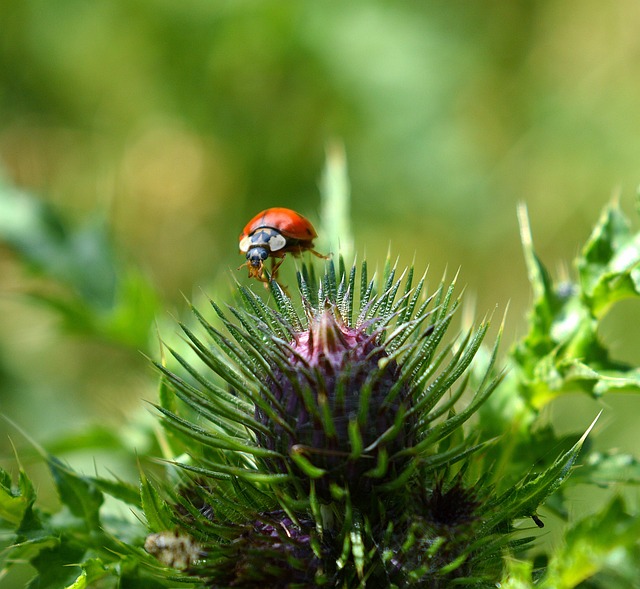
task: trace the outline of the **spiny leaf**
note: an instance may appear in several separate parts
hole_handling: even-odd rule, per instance
[[[632,230],[629,222],[616,201],[607,207],[575,262],[579,278],[574,282],[554,282],[534,252],[531,231],[524,207],[519,210],[523,248],[534,295],[534,305],[529,318],[529,332],[512,350],[511,357],[517,372],[520,391],[524,391],[529,413],[533,415],[554,397],[567,391],[584,390],[596,396],[614,390],[640,390],[640,380],[637,369],[611,358],[608,350],[599,339],[598,330],[600,322],[608,310],[618,301],[638,297],[640,293],[640,233]],[[519,419],[525,424],[532,419],[520,411]],[[505,420],[510,420],[513,416],[505,415]]]
[[[93,481],[74,472],[55,457],[49,456],[47,461],[55,483],[57,491],[63,504],[67,506],[72,514],[81,520],[88,530],[99,529],[100,525],[99,511],[103,501],[103,496]]]
[[[583,435],[573,447],[557,458],[555,462],[536,477],[530,480],[525,480],[502,495],[487,503],[488,506],[494,506],[498,512],[492,517],[488,518],[484,525],[487,529],[491,529],[501,521],[509,520],[514,518],[531,516],[548,496],[555,491],[569,474],[588,435],[595,425],[598,415]]]
[[[179,432],[185,434],[186,440],[190,440],[197,441],[206,446],[217,449],[230,450],[236,452],[242,452],[259,457],[281,458],[278,453],[246,442],[246,439],[234,437],[222,431],[206,430],[170,412],[159,406],[155,407],[165,418],[165,423]]]
[[[209,408],[219,415],[239,424],[244,424],[252,428],[260,425],[252,419],[252,406],[245,400],[226,391],[205,378],[196,370],[180,355],[172,350],[172,355],[176,358],[181,366],[203,387],[201,391],[161,365],[155,365],[173,389],[180,397],[197,411],[202,411],[206,412]],[[164,408],[171,410],[163,404]]]
[[[262,483],[269,485],[283,484],[290,481],[290,475],[286,474],[274,474],[267,472],[232,466],[225,465],[220,462],[208,462],[209,467],[199,467],[179,462],[170,462],[180,468],[198,474],[214,479],[230,480],[233,476],[249,482]],[[208,463],[204,459],[202,463]]]
[[[21,467],[19,473],[19,481],[17,489],[13,489],[11,477],[8,472],[0,468],[0,518],[3,519],[13,527],[18,528],[23,520],[27,511],[30,510],[36,498],[35,490],[31,481]]]
[[[161,497],[156,489],[148,480],[143,471],[140,471],[140,501],[150,530],[154,532],[159,532],[172,529],[175,525],[175,521],[172,516],[170,507],[165,500]]]
[[[141,508],[141,504],[139,490],[136,486],[119,479],[111,480],[100,477],[85,477],[90,481],[103,493],[119,500],[132,507]]]

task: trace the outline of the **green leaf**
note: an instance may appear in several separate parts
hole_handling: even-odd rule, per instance
[[[87,480],[94,484],[96,488],[102,492],[123,502],[131,506],[138,508],[142,507],[139,490],[135,485],[119,480],[112,480],[99,477],[86,477]]]
[[[601,487],[609,487],[624,484],[640,485],[640,459],[628,453],[620,453],[612,450],[607,452],[592,452],[574,473],[571,480],[572,484],[583,483],[594,484]]]
[[[622,500],[617,497],[599,513],[586,518],[574,526],[566,533],[563,543],[553,555],[549,563],[546,575],[537,586],[543,589],[571,589],[578,586],[585,581],[599,575],[603,581],[610,580],[601,584],[602,587],[635,587],[640,576],[640,546],[638,542],[640,535],[640,517],[628,515]]]
[[[508,558],[506,561],[506,570],[503,578],[499,585],[501,589],[533,589],[532,575],[533,565],[532,561],[518,560]]]
[[[87,574],[85,570],[83,570],[79,577],[71,584],[64,589],[86,589],[88,580],[87,579]]]
[[[27,475],[21,468],[19,472],[19,482],[17,488],[13,488],[11,478],[5,470],[0,468],[0,518],[4,520],[16,528],[21,525],[27,512],[30,511],[35,501],[35,491],[31,482]]]
[[[78,563],[82,561],[86,547],[78,544],[62,540],[59,544],[39,551],[35,557],[31,559],[30,564],[38,571],[38,575],[27,585],[27,589],[59,589],[75,582],[78,577]]]
[[[91,479],[78,474],[65,465],[55,457],[48,456],[47,461],[55,483],[61,501],[69,510],[72,514],[82,522],[88,531],[99,530],[101,526],[100,521],[99,511],[103,501],[103,495]]]
[[[578,278],[575,282],[554,282],[534,251],[530,228],[524,207],[519,210],[523,249],[534,296],[533,307],[529,317],[528,333],[511,351],[513,375],[508,382],[511,386],[503,389],[492,403],[522,394],[528,407],[529,415],[522,408],[511,405],[512,416],[505,414],[505,421],[516,416],[525,425],[546,403],[564,392],[582,390],[596,396],[615,390],[640,391],[640,371],[612,358],[598,336],[599,323],[606,313],[616,302],[630,298],[637,298],[640,293],[640,232],[634,232],[617,202],[607,207],[575,262]]]
[[[52,455],[58,455],[70,452],[78,451],[78,449],[87,450],[123,450],[123,441],[121,436],[111,427],[96,424],[85,428],[81,431],[75,432],[64,433],[55,437],[52,441],[46,444],[46,451]]]
[[[73,231],[57,212],[42,201],[26,193],[13,188],[0,181],[0,238],[17,252],[34,269],[71,286],[84,300],[91,300],[96,307],[108,308],[114,304],[116,279],[113,255],[113,249],[110,245],[105,223],[100,221],[81,230]]]
[[[629,222],[616,201],[606,207],[577,261],[581,288],[587,298],[594,316],[601,317],[614,302],[626,298],[638,296],[638,265],[640,261],[640,234],[632,232]]]
[[[107,567],[100,558],[90,558],[82,563],[82,572],[72,584],[64,589],[84,589],[94,587],[98,581],[110,576],[114,576],[114,571]]]
[[[547,497],[553,493],[569,475],[573,466],[588,435],[597,422],[598,415],[580,439],[566,452],[557,458],[553,464],[535,477],[529,477],[512,487],[503,494],[488,502],[487,506],[495,510],[494,515],[486,519],[484,526],[487,530],[492,529],[501,522],[510,521],[514,519],[532,516]]]

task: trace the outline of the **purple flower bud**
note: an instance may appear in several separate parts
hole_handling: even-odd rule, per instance
[[[397,451],[406,447],[409,442],[406,423],[395,427],[397,412],[408,403],[407,389],[400,381],[401,373],[398,365],[387,353],[378,332],[371,330],[372,324],[355,328],[347,326],[334,308],[326,308],[317,314],[310,316],[308,329],[294,334],[294,339],[285,350],[288,360],[275,365],[268,386],[282,410],[281,416],[286,425],[274,423],[259,409],[256,416],[271,429],[272,436],[262,436],[261,444],[290,457],[300,468],[300,458],[324,473],[318,477],[318,489],[326,491],[332,482],[352,490],[370,488],[374,478],[384,480],[391,469],[396,469],[398,465],[387,461]]]

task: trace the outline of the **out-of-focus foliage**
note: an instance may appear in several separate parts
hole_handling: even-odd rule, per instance
[[[0,241],[14,250],[28,268],[50,280],[48,286],[54,281],[64,292],[49,292],[44,288],[28,292],[31,296],[51,307],[63,318],[68,329],[143,351],[148,348],[150,329],[159,308],[155,289],[140,275],[138,270],[117,262],[104,218],[79,230],[72,230],[54,210],[43,202],[0,183]]]
[[[539,247],[564,259],[587,230],[591,212],[616,185],[628,193],[637,185],[637,138],[640,128],[639,6],[632,0],[613,3],[570,1],[389,2],[385,0],[323,1],[211,1],[121,0],[85,3],[74,0],[5,0],[0,9],[0,155],[13,180],[82,214],[99,202],[112,216],[137,258],[152,266],[162,291],[174,300],[178,291],[238,263],[234,241],[247,218],[267,205],[295,205],[317,219],[316,187],[325,145],[336,136],[346,145],[355,197],[356,238],[366,242],[369,255],[382,256],[391,240],[397,252],[435,270],[463,265],[483,309],[510,299],[517,312],[525,307],[521,260],[513,244],[515,202],[528,201]],[[520,270],[505,276],[494,262],[499,257]]]

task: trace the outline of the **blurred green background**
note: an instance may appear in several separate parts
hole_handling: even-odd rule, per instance
[[[530,298],[516,222],[516,203],[528,204],[537,251],[558,274],[570,272],[570,262],[608,199],[618,192],[629,210],[640,179],[640,8],[637,0],[495,1],[454,2],[198,0],[4,0],[0,5],[0,163],[5,181],[31,193],[60,214],[75,237],[60,241],[66,248],[87,253],[70,284],[91,304],[117,307],[107,242],[116,243],[113,258],[142,272],[125,290],[141,304],[126,307],[105,339],[60,333],[60,316],[24,293],[57,291],[43,276],[40,258],[25,266],[11,246],[0,247],[0,411],[21,423],[37,441],[88,423],[124,423],[145,410],[141,399],[154,399],[156,378],[139,349],[156,356],[153,331],[148,342],[144,330],[156,317],[163,335],[174,332],[173,317],[184,314],[183,294],[198,297],[200,289],[228,301],[234,276],[246,283],[246,271],[238,272],[237,236],[248,219],[261,209],[276,205],[294,207],[316,223],[320,220],[319,182],[328,145],[340,140],[346,149],[352,193],[352,221],[356,251],[381,268],[389,248],[404,263],[429,268],[433,283],[458,269],[479,314],[510,306],[506,342],[524,333],[524,313]],[[615,354],[637,361],[640,348],[629,318],[640,318],[636,305],[613,312],[608,327]],[[636,445],[608,423],[614,446]],[[596,411],[589,400],[579,427],[586,427]],[[0,443],[5,459],[11,452],[4,431]],[[126,339],[127,324],[144,335]],[[573,403],[564,411],[580,418]]]

